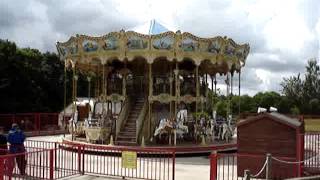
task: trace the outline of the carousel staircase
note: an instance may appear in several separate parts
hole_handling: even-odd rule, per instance
[[[117,145],[132,146],[137,145],[136,132],[136,122],[141,111],[143,107],[144,102],[144,98],[142,97],[138,97],[133,104],[130,112],[129,113],[127,120],[124,125],[121,129],[117,138],[116,143]]]

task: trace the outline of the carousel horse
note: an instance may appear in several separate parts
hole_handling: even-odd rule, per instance
[[[159,136],[160,140],[163,133],[164,134],[168,134],[169,138],[169,143],[170,145],[171,136],[174,132],[175,128],[174,128],[175,126],[173,120],[168,120],[170,119],[163,118],[162,120],[161,118],[158,128],[155,130],[154,137]]]
[[[216,124],[217,126],[215,119],[211,118],[213,119],[210,119],[210,128],[208,125],[207,130],[207,132],[206,133],[208,137],[208,139],[212,140],[210,141],[213,142],[215,141],[216,129]]]
[[[195,124],[194,127],[194,131],[195,137],[196,139],[201,138],[202,135],[206,135],[206,124],[205,119],[203,116],[200,120],[199,124]]]
[[[184,124],[187,120],[188,116],[187,109],[181,109],[177,114],[177,119],[184,121],[183,122]]]
[[[156,129],[154,133],[154,136],[160,135],[161,137],[161,133],[162,134],[164,130],[166,125],[167,125],[168,120],[165,118],[164,118],[160,120],[159,125]]]
[[[69,132],[73,132],[73,134],[77,136],[81,136],[85,134],[84,129],[84,122],[82,121],[78,121],[78,111],[76,111],[73,116],[69,121]]]
[[[226,123],[225,121],[221,126],[222,126],[221,130],[222,128],[221,136],[221,140],[226,140],[224,141],[229,142],[229,139],[232,138],[233,134],[234,135],[235,126],[234,128],[231,124],[231,117],[229,117]]]
[[[74,113],[74,115],[70,118],[69,123],[69,131],[72,132],[72,128],[74,131],[77,127],[78,117],[78,113],[77,109]]]
[[[177,114],[177,118],[176,129],[175,127],[177,136],[178,139],[183,139],[183,134],[188,133],[188,126],[184,125],[184,124],[187,120],[187,110],[185,109],[180,110]]]

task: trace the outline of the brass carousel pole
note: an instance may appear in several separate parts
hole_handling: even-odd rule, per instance
[[[121,75],[123,76],[122,79],[122,94],[125,98],[126,94],[126,74]]]
[[[229,85],[228,87],[229,82],[228,75],[228,71],[226,74],[226,81],[225,79],[226,87],[226,91],[227,105],[226,118],[228,118],[229,112],[229,104],[228,97],[229,93],[228,95],[229,91]]]
[[[196,114],[198,113],[198,106],[199,92],[200,94],[199,89],[199,68],[197,64],[196,69],[196,77],[195,75],[196,79]],[[197,124],[198,118],[196,115],[196,125]]]
[[[88,93],[89,103],[90,105],[91,97],[91,77],[89,76],[87,77],[88,83]]]
[[[66,102],[67,90],[66,85],[67,81],[66,83],[67,79],[67,72],[66,68],[67,68],[66,60],[65,59],[64,70],[64,104],[63,119],[63,126],[65,131],[67,127],[66,128],[67,123],[65,122],[66,108]],[[65,137],[65,132],[64,135]]]
[[[172,86],[173,81],[172,76],[172,66],[170,63],[170,67],[169,82],[170,84],[168,85],[170,85],[169,89],[170,93],[169,91],[170,94],[170,98],[172,95],[172,88],[173,84]],[[172,101],[170,101],[170,115],[171,117],[174,116],[172,110]]]
[[[97,69],[98,69],[98,74],[99,74],[97,78],[97,96],[98,98],[101,94],[101,69],[99,65]]]
[[[238,87],[238,92],[239,100],[239,104],[238,109],[239,107],[238,112],[238,113],[240,117],[241,109],[241,98],[240,89],[241,85],[240,87],[241,77],[241,69],[240,67],[239,72]]]
[[[214,110],[214,82],[212,74],[211,76],[211,90],[212,94],[211,101],[212,101],[211,104],[212,108],[211,106],[212,110],[212,114]]]
[[[105,78],[105,63],[103,60],[102,67],[102,86],[101,84],[102,88],[102,92],[103,94],[102,98],[103,96],[102,101],[102,110],[103,108],[102,113],[105,109],[105,105],[106,95]]]
[[[174,110],[174,114],[178,113],[177,112],[177,104],[179,101],[179,99],[178,99],[180,96],[179,85],[180,87],[179,80],[179,71],[178,62],[176,62],[176,68],[174,74],[175,72],[175,100],[174,104],[175,102]]]
[[[71,123],[74,123],[75,123],[75,119],[76,107],[76,79],[77,79],[75,71],[75,64],[72,64],[73,74],[73,99],[72,97],[73,103],[73,122]],[[74,139],[74,128],[73,124],[72,125],[71,127],[72,131],[72,142]]]
[[[217,79],[215,74],[214,79],[215,77],[214,84],[214,92],[216,96],[217,93]]]
[[[233,113],[233,107],[232,103],[233,93],[233,73],[235,72],[231,72],[230,77],[231,75],[230,89],[230,110],[231,116]]]
[[[208,92],[209,94],[208,90],[209,86],[208,85],[208,76],[209,75],[205,74],[205,101],[206,99],[205,104],[205,108],[207,108],[208,104],[207,100],[208,96]]]
[[[151,137],[151,124],[152,116],[151,118],[152,114],[152,108],[151,110],[152,106],[151,101],[150,101],[153,94],[152,89],[153,89],[152,74],[152,63],[148,63],[149,71],[149,96],[148,100],[149,106],[148,108],[149,112],[148,111],[149,117],[149,137]]]
[[[225,82],[226,82],[227,89],[226,93],[227,101],[227,112],[226,119],[228,120],[230,113],[230,83],[229,72],[227,72],[227,78]]]
[[[232,97],[233,95],[233,72],[231,72],[231,93],[230,91]]]

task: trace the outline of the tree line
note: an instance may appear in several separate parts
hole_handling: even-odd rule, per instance
[[[17,47],[15,43],[7,40],[0,40],[0,113],[44,112],[57,112],[63,110],[64,98],[64,65],[56,53],[48,52],[43,53],[36,49]],[[304,75],[299,74],[285,79],[281,82],[282,91],[279,93],[271,91],[269,92],[259,92],[253,96],[246,95],[225,97],[224,95],[215,95],[209,94],[215,98],[214,104],[208,106],[209,108],[214,106],[221,115],[226,114],[228,105],[234,114],[238,114],[240,104],[241,113],[246,112],[256,112],[258,107],[270,108],[270,106],[278,108],[278,112],[289,114],[320,114],[320,69],[316,59],[311,59],[306,66],[306,71]],[[87,92],[87,82],[84,75],[80,74],[78,84],[78,96],[86,96]],[[66,73],[67,95],[67,104],[71,103],[71,92],[72,90],[71,83],[72,74],[68,69]]]

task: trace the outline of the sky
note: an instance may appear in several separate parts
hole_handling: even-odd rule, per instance
[[[251,48],[241,75],[241,90],[243,94],[253,95],[260,91],[275,91],[281,93],[280,83],[283,78],[292,76],[298,73],[304,73],[307,61],[312,58],[320,58],[320,0],[314,0],[67,0],[0,0],[0,38],[14,41],[21,47],[39,48],[43,52],[47,51],[56,52],[55,45],[57,41],[64,42],[76,34],[84,34],[96,36],[104,35],[111,31],[128,30],[154,19],[174,31],[179,30],[192,33],[197,36],[203,37],[228,36],[240,44],[249,43]],[[223,83],[223,77],[220,77],[219,82]]]

